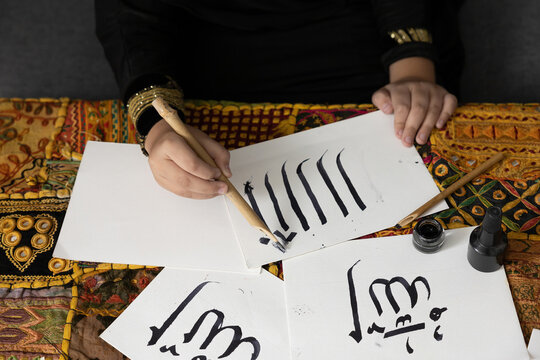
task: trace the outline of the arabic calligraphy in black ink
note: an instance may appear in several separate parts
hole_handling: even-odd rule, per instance
[[[321,204],[311,186],[308,178],[303,171],[303,165],[311,159],[307,158],[300,162],[296,168],[296,173],[310,202],[318,217],[321,225],[326,225],[328,220]],[[291,207],[299,221],[304,231],[308,231],[310,227],[309,223],[297,200],[292,188],[287,171],[286,166],[286,161],[282,164],[281,171],[281,176],[288,200]],[[326,149],[323,154],[316,162],[316,167],[322,179],[342,213],[343,217],[347,217],[349,212],[342,198],[338,192],[323,162],[323,159],[328,151]],[[346,149],[342,149],[336,157],[336,166],[348,189],[350,194],[359,208],[363,211],[367,208],[359,195],[344,166],[341,157],[342,153]],[[264,183],[266,191],[272,203],[275,215],[280,225],[284,232],[288,231],[290,227],[285,219],[282,211],[282,207],[269,180],[269,175],[267,171],[264,178]],[[244,192],[248,199],[252,207],[259,217],[264,220],[253,192],[254,189],[251,181],[244,182]],[[285,241],[290,241],[295,237],[297,233],[283,234],[279,229],[273,232]],[[269,245],[269,239],[262,236],[259,240],[260,244]]]
[[[373,305],[375,308],[380,318],[384,311],[380,301],[375,291],[375,287],[383,286],[385,296],[393,311],[397,316],[394,327],[390,329],[386,326],[380,326],[374,320],[367,330],[368,334],[378,333],[383,335],[383,339],[385,339],[405,334],[409,334],[426,329],[426,322],[418,322],[413,324],[412,316],[408,313],[400,315],[402,309],[395,297],[392,285],[400,285],[406,292],[410,301],[410,309],[413,310],[418,303],[419,297],[417,285],[424,285],[427,294],[426,301],[429,301],[431,296],[431,288],[427,279],[422,276],[418,276],[410,283],[404,278],[400,276],[396,276],[389,280],[380,278],[373,280],[368,289],[368,293]],[[353,330],[348,334],[356,343],[360,343],[362,339],[362,333],[360,321],[359,309],[353,272],[360,260],[358,260],[347,270],[347,279],[349,291],[349,297],[351,308],[353,324]],[[438,322],[443,313],[448,310],[446,307],[433,307],[428,314],[430,319],[434,322]],[[437,325],[434,331],[433,336],[436,341],[441,341],[444,335],[439,332],[442,325]],[[411,354],[415,351],[410,342],[410,336],[407,336],[405,347],[408,353]]]
[[[223,326],[225,314],[217,309],[210,309],[202,314],[195,323],[190,331],[184,334],[183,344],[188,343],[192,341],[201,326],[208,317],[212,315],[217,318],[211,328],[210,332],[198,349],[205,350],[219,334],[227,330],[228,334],[232,331],[233,336],[230,343],[223,353],[218,358],[220,359],[225,358],[232,354],[237,348],[243,344],[247,344],[251,346],[253,350],[250,360],[256,360],[260,354],[261,348],[259,341],[254,336],[242,337],[242,330],[240,326],[235,325]],[[218,282],[206,281],[197,286],[180,304],[169,316],[159,328],[155,326],[150,327],[152,334],[147,346],[152,346],[156,344],[177,318],[204,287],[211,283],[216,283]],[[177,349],[177,344],[171,345],[163,345],[158,349],[162,353],[169,353],[174,356],[180,356]],[[191,360],[207,360],[206,355],[197,355]]]

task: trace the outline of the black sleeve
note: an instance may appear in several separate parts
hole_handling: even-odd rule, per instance
[[[381,43],[383,48],[382,62],[386,69],[394,62],[404,58],[417,56],[424,57],[436,62],[436,54],[432,40],[432,15],[430,0],[372,0],[372,4],[376,20]]]
[[[122,99],[126,102],[133,93],[147,86],[160,84],[166,82],[166,76],[174,77],[175,71],[174,66],[178,66],[176,60],[178,56],[178,35],[176,31],[174,16],[178,9],[157,1],[141,0],[95,0],[96,22],[96,34],[104,49],[107,58],[112,68],[119,86]]]

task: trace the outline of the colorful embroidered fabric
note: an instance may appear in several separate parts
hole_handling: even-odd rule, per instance
[[[58,359],[70,357],[76,359],[123,359],[122,355],[99,339],[98,334],[113,321],[161,270],[137,265],[103,264],[66,261],[51,257],[85,145],[88,140],[135,143],[135,132],[120,101],[71,101],[65,99],[0,99],[0,359]],[[449,209],[435,216],[447,228],[480,224],[487,207],[494,205],[503,207],[504,226],[510,240],[505,260],[505,267],[524,336],[527,342],[533,327],[540,328],[540,185],[540,106],[536,104],[469,104],[459,108],[444,130],[433,132],[429,144],[417,148],[438,186],[443,189],[496,152],[503,151],[508,155],[503,164],[460,189],[448,199]],[[371,105],[244,104],[219,102],[187,101],[186,106],[187,122],[207,132],[228,148],[232,149],[330,123],[375,110]],[[411,227],[400,229],[390,228],[368,236],[373,237],[410,233]],[[282,277],[281,263],[266,266],[273,274]]]

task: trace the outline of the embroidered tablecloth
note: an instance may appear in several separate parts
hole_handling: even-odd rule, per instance
[[[128,120],[122,103],[116,100],[96,101],[61,99],[0,99],[0,360],[49,359],[124,359],[122,355],[99,339],[99,335],[156,276],[161,269],[136,265],[86,263],[52,258],[52,254],[69,200],[84,146],[88,140],[135,143],[134,128]],[[502,164],[458,190],[447,200],[450,208],[434,216],[447,228],[479,225],[488,207],[495,205],[502,207],[504,228],[510,241],[505,260],[505,268],[524,336],[527,343],[533,327],[540,328],[540,104],[467,104],[460,107],[444,129],[433,133],[428,144],[417,148],[434,180],[441,190],[497,152],[504,152],[508,155]],[[243,104],[222,102],[187,101],[187,123],[198,127],[231,149],[312,128],[376,110],[372,105]],[[373,237],[410,233],[411,226],[401,229],[387,229],[368,236]],[[266,266],[276,276],[282,276],[280,262]]]

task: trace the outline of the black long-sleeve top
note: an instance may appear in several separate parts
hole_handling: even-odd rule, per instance
[[[456,23],[456,1],[402,0],[242,0],[96,0],[96,31],[115,74],[123,99],[127,100],[136,92],[150,85],[159,85],[169,76],[181,86],[186,97],[253,102],[359,103],[369,102],[373,92],[388,82],[387,66],[400,59],[413,56],[425,57],[435,61],[438,73],[438,81],[451,90],[457,90],[456,81],[461,65],[461,51]],[[143,126],[142,133],[150,128]]]

